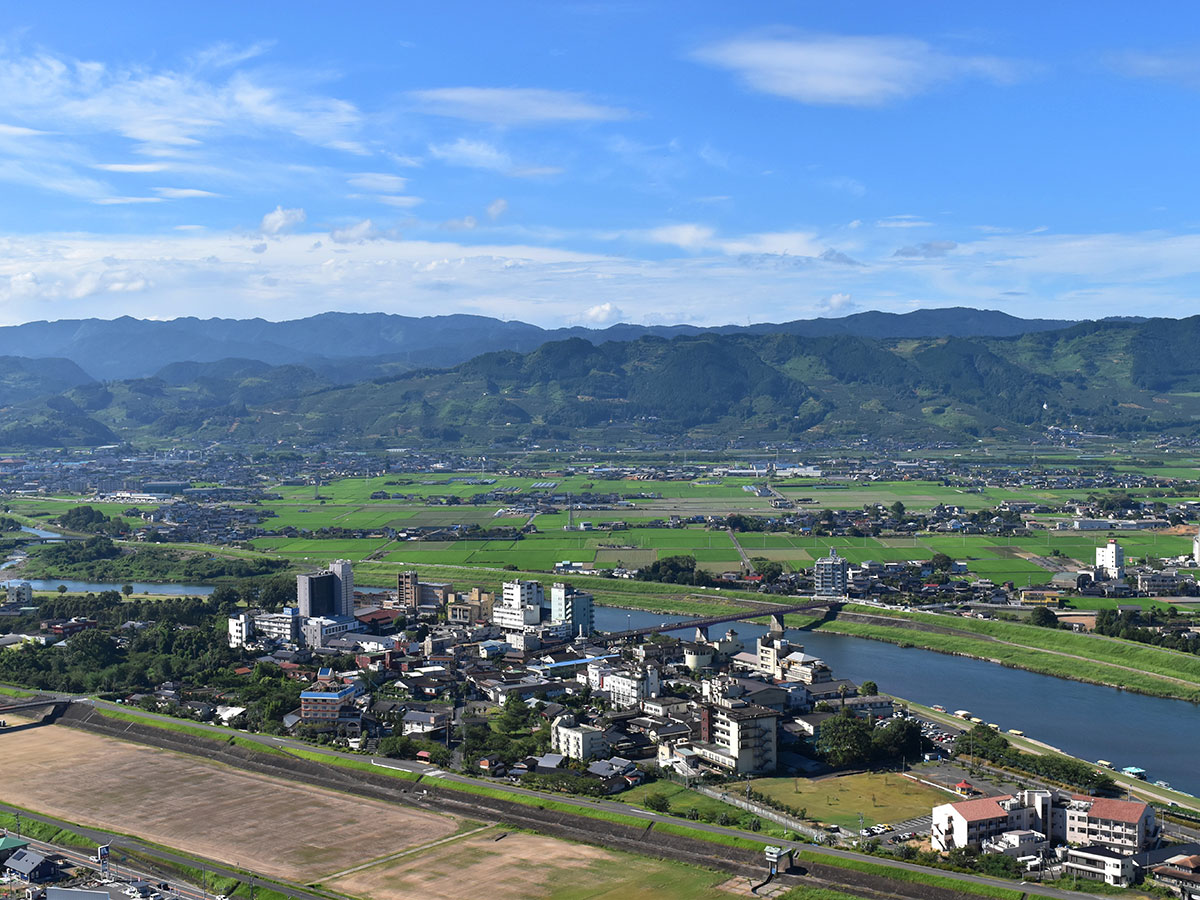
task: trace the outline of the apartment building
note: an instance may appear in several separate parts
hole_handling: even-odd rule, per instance
[[[607,745],[603,738],[602,729],[589,725],[578,723],[574,716],[564,715],[556,718],[551,725],[551,750],[571,759],[588,760],[604,755],[607,751]]]
[[[1017,794],[982,798],[941,805],[933,809],[932,842],[933,849],[948,850],[954,847],[980,847],[985,840],[995,839],[1007,831],[1030,829],[1038,832],[1052,842],[1102,848],[1124,855],[1132,855],[1149,847],[1160,836],[1154,809],[1143,802],[1067,794],[1060,791],[1029,791]]]
[[[700,740],[691,742],[691,747],[700,759],[735,776],[769,773],[778,767],[777,723],[780,713],[765,707],[739,700],[731,700],[726,704],[704,703],[700,709]]]

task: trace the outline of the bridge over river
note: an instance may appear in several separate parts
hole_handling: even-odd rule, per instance
[[[787,614],[839,608],[845,601],[840,598],[819,599],[811,599],[799,604],[744,609],[736,613],[693,619],[683,622],[665,622],[653,625],[593,635],[592,641],[598,643],[613,643],[632,638],[688,628],[702,629],[706,634],[709,627],[721,624],[769,616],[772,621],[770,632],[781,633],[785,630],[784,618]]]

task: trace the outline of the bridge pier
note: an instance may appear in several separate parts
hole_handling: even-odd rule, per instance
[[[697,643],[707,643],[709,640],[709,626],[706,625],[702,626],[698,626],[695,633],[694,640]]]
[[[771,622],[769,634],[774,635],[782,635],[785,629],[784,616],[782,613],[775,613],[771,615]]]

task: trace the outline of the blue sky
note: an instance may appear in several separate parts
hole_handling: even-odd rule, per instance
[[[462,311],[542,324],[778,321],[861,311],[963,305],[1055,318],[1193,314],[1200,283],[1200,213],[1195,164],[1200,76],[1200,11],[1180,3],[1155,20],[1118,3],[793,3],[359,3],[343,9],[301,3],[50,3],[0,11],[0,322],[125,315],[292,318],[332,309],[427,315]]]

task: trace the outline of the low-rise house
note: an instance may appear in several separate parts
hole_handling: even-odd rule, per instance
[[[1182,900],[1200,900],[1200,854],[1189,855],[1177,854],[1151,869],[1154,878],[1160,883],[1176,891]]]
[[[34,883],[48,881],[54,879],[58,873],[58,868],[57,864],[36,851],[26,848],[21,848],[12,853],[4,864],[4,869],[21,881],[28,883]]]
[[[1132,857],[1102,846],[1069,847],[1064,863],[1065,873],[1081,879],[1100,881],[1113,886],[1126,887],[1134,883],[1135,873]]]

